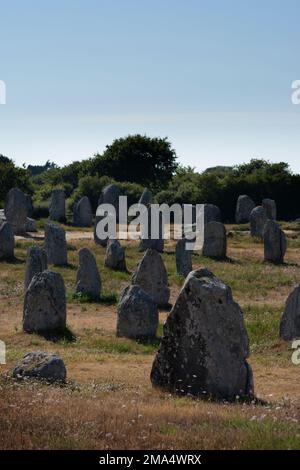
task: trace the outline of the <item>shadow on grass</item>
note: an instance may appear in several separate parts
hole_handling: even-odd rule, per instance
[[[295,267],[299,267],[300,265],[297,263],[292,262],[288,262],[278,263],[267,260],[263,260],[263,264],[271,266],[280,268]]]
[[[209,256],[205,256],[201,254],[203,253],[193,252],[193,257],[203,259],[203,261],[207,260],[211,260],[220,263],[237,264],[241,265],[242,263],[240,260],[229,257],[221,258]]]
[[[49,331],[40,331],[34,332],[37,334],[47,340],[55,343],[61,341],[68,342],[66,343],[71,343],[76,341],[76,335],[72,332],[70,328],[66,326],[65,328]]]
[[[19,258],[14,257],[12,258],[1,258],[0,263],[3,262],[10,264],[16,265],[25,264],[26,262],[26,260],[19,259]]]
[[[155,348],[159,347],[159,346],[161,342],[161,337],[157,336],[149,338],[144,337],[136,339],[136,342],[144,346],[152,346]]]
[[[69,269],[70,270],[77,270],[78,266],[74,264],[70,263],[68,263],[63,265],[57,264],[53,264],[53,267]]]

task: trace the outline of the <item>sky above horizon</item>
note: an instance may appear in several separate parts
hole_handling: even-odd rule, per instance
[[[242,2],[237,0],[56,0],[41,2],[37,0],[0,0],[0,79],[6,83],[7,103],[0,106],[0,153],[14,159],[17,164],[44,164],[48,159],[62,165],[100,153],[116,138],[134,133],[168,138],[176,150],[180,164],[192,166],[201,171],[210,166],[238,164],[256,158],[288,162],[292,170],[300,173],[300,107],[291,102],[291,83],[300,78],[300,31],[299,24],[300,2],[295,0],[250,0]]]

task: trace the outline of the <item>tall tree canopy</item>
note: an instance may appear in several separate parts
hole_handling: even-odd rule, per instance
[[[165,184],[170,181],[177,167],[175,150],[171,147],[171,143],[165,138],[152,138],[142,135],[136,134],[115,140],[111,145],[108,145],[102,155],[97,154],[90,162],[92,173],[109,176],[119,181],[124,181],[133,182],[154,187],[158,187]]]

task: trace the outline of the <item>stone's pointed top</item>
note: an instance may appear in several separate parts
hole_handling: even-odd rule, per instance
[[[145,188],[139,200],[139,203],[147,206],[153,203],[153,197],[151,191],[146,188]]]
[[[106,266],[112,269],[120,271],[127,271],[125,257],[125,251],[118,240],[114,239],[116,240],[108,240],[108,241],[105,258],[105,266]]]
[[[190,287],[195,286],[196,289],[204,289],[208,291],[212,289],[218,290],[219,294],[228,296],[228,299],[232,299],[232,295],[231,288],[224,283],[223,281],[218,278],[210,271],[206,268],[200,268],[191,272],[187,277],[184,284],[183,290],[187,284],[190,284]]]
[[[132,278],[132,284],[137,284],[151,296],[155,303],[160,306],[164,306],[168,305],[170,293],[168,285],[168,278],[166,269],[160,254],[155,249],[147,249],[142,259],[138,265],[137,269]]]
[[[99,271],[97,265],[96,260],[93,254],[90,250],[86,248],[82,248],[79,252],[79,265],[77,273],[75,292],[77,294],[81,293],[86,295],[93,299],[99,299],[101,292],[101,279]]]
[[[158,309],[152,298],[138,285],[131,285],[124,289],[121,296],[120,302],[118,306],[117,331],[117,336],[121,336],[135,339],[148,340],[155,338],[158,325]]]

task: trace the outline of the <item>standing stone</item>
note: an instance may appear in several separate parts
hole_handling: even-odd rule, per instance
[[[185,238],[178,240],[176,246],[176,268],[177,274],[181,275],[185,277],[192,271],[192,259],[191,250],[187,250],[186,248],[186,244],[187,242]]]
[[[24,284],[26,290],[27,289],[33,277],[37,274],[47,270],[47,256],[45,251],[38,246],[33,246],[28,248],[27,252],[26,267],[25,276],[25,280]]]
[[[61,222],[65,222],[66,220],[65,207],[65,194],[63,189],[54,189],[51,195],[51,199],[49,209],[49,216],[50,220]]]
[[[23,329],[27,332],[32,332],[45,333],[57,330],[64,330],[66,326],[66,307],[65,286],[62,276],[58,273],[48,271],[44,271],[35,275],[31,281],[25,295],[23,315]]]
[[[73,213],[73,222],[75,226],[82,227],[90,227],[92,224],[92,219],[93,215],[92,212],[92,208],[88,197],[87,196],[83,196],[78,202],[74,204]]]
[[[252,211],[255,207],[255,203],[253,201],[249,196],[245,195],[241,195],[238,197],[235,216],[236,223],[239,224],[248,223],[250,220],[250,215]]]
[[[121,192],[119,188],[114,184],[110,184],[104,188],[99,198],[98,202],[98,206],[102,204],[109,204],[116,210],[110,212],[112,213],[106,212],[105,216],[96,215],[95,219],[94,232],[94,239],[95,243],[105,247],[107,246],[108,236],[103,238],[99,238],[97,232],[97,226],[100,221],[104,219],[109,214],[116,223],[120,222],[119,221],[119,197],[121,196]],[[115,213],[115,219],[114,216],[114,211]],[[107,228],[104,229],[107,230]]]
[[[51,223],[47,223],[45,226],[45,248],[49,264],[60,265],[68,265],[67,256],[67,251],[66,234],[64,229],[58,225]]]
[[[156,250],[148,249],[140,263],[138,265],[137,269],[132,278],[132,284],[139,285],[144,291],[148,293],[157,305],[163,307],[168,305],[170,295],[170,291],[168,285],[168,278],[166,268],[160,255]]]
[[[93,299],[98,299],[100,295],[101,291],[101,280],[99,272],[95,258],[91,251],[86,248],[82,248],[79,252],[79,267],[77,272],[76,285],[75,292],[87,295]]]
[[[65,382],[66,378],[66,369],[63,361],[58,355],[50,353],[42,352],[32,352],[24,355],[21,361],[19,361],[13,371],[13,377],[16,379],[32,378],[36,379],[45,380],[51,382]]]
[[[268,220],[267,215],[265,209],[261,206],[256,206],[252,211],[250,215],[250,228],[251,236],[254,237],[258,237],[263,238],[264,228],[267,221]]]
[[[14,258],[14,236],[13,231],[11,226],[8,222],[2,221],[0,221],[0,260],[3,259],[9,260]]]
[[[14,234],[24,234],[26,230],[26,222],[28,211],[28,201],[26,195],[18,188],[12,188],[8,193],[6,197],[5,206],[5,215],[7,222],[11,224],[12,228]]]
[[[288,341],[292,341],[293,339],[300,338],[300,285],[298,285],[292,292],[289,296],[286,302],[285,308],[280,322],[280,336],[283,340]]]
[[[105,258],[105,266],[106,266],[112,269],[120,271],[126,271],[125,251],[118,240],[114,239],[116,240],[109,240],[107,246]]]
[[[117,336],[143,340],[150,340],[155,338],[158,325],[158,310],[157,306],[149,295],[137,285],[133,285],[127,287],[123,292],[118,308],[117,315]]]
[[[97,226],[100,221],[104,219],[103,218],[102,216],[97,216],[96,214],[94,227],[93,234],[95,243],[103,247],[106,247],[108,242],[108,236],[105,238],[99,238],[97,232]],[[106,228],[105,230],[107,230]]]
[[[202,204],[202,208],[201,206],[199,213],[201,218],[202,215],[204,224],[206,224],[213,221],[221,222],[221,212],[218,206],[217,206],[213,204]]]
[[[139,200],[139,204],[143,204],[147,206],[149,206],[153,201],[152,193],[146,188],[145,188]]]
[[[263,238],[264,240],[264,257],[265,261],[274,262],[272,263],[281,264],[284,262],[284,258],[287,246],[286,236],[277,223],[273,220],[268,220],[265,225]]]
[[[204,239],[202,251],[203,256],[218,259],[225,259],[227,252],[227,242],[226,231],[225,227],[222,223],[218,222],[210,222],[204,226]]]
[[[234,400],[238,397],[253,397],[253,381],[251,368],[246,360],[249,354],[248,336],[245,328],[242,310],[233,299],[231,289],[206,269],[199,269],[189,274],[173,308],[168,317],[164,326],[162,341],[152,367],[151,380],[154,385],[173,393],[218,399]]]
[[[262,204],[262,205],[266,212],[267,216],[268,219],[272,220],[276,220],[277,218],[277,210],[276,203],[274,200],[266,198],[267,199],[263,199]]]
[[[146,251],[148,249],[153,249],[161,253],[164,251],[164,231],[163,216],[161,212],[159,213],[158,228],[158,238],[152,237],[151,233],[153,222],[151,215],[151,206],[149,206],[147,211],[148,217],[148,225],[144,227],[144,224],[141,224],[141,238],[139,246],[139,251],[142,252]]]
[[[100,196],[98,201],[98,205],[103,204],[110,204],[115,208],[116,212],[116,220],[118,223],[119,219],[119,197],[121,196],[121,192],[119,188],[119,187],[114,184],[108,184],[103,190]]]

